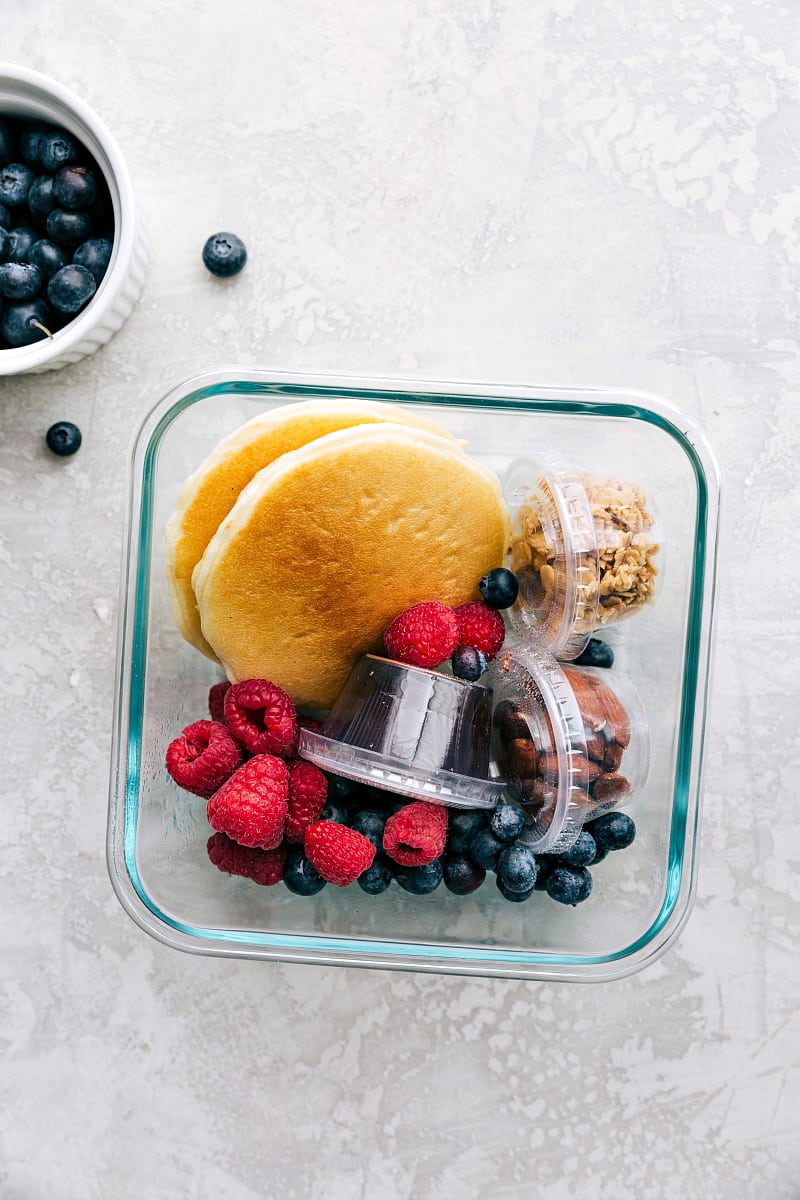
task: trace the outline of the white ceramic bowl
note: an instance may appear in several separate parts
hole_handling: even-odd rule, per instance
[[[120,150],[105,125],[77,95],[53,79],[24,67],[0,63],[0,116],[30,117],[62,126],[76,137],[93,157],[104,175],[111,195],[115,225],[113,250],[107,271],[94,296],[85,309],[52,337],[25,347],[0,350],[0,376],[55,369],[77,361],[104,345],[128,318],[143,288],[147,263],[146,241],[138,213],[128,170]]]

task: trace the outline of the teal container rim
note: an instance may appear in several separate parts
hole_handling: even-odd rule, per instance
[[[661,955],[677,937],[691,912],[696,882],[696,850],[705,727],[712,649],[721,481],[714,454],[700,429],[663,398],[629,389],[542,387],[325,375],[233,366],[216,367],[176,384],[150,411],[135,434],[129,463],[126,512],[127,534],[123,544],[117,655],[117,677],[109,797],[107,861],[112,886],[126,913],[150,935],[177,950],[208,955],[483,976],[597,982],[631,975]],[[691,465],[697,487],[697,509],[665,895],[655,920],[629,945],[607,954],[589,955],[313,934],[288,934],[194,926],[161,909],[143,884],[136,859],[140,752],[145,689],[155,459],[162,439],[174,420],[191,405],[219,395],[262,395],[266,401],[296,400],[345,393],[352,398],[407,404],[519,410],[642,421],[662,430],[680,446]]]

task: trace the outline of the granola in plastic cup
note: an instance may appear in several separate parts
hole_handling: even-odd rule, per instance
[[[652,508],[641,485],[579,470],[555,453],[547,451],[512,463],[504,480],[504,494],[514,520],[510,566],[519,580],[519,596],[509,615],[518,634],[549,650],[557,659],[572,660],[582,652],[592,634],[636,613],[655,599],[660,541]]]

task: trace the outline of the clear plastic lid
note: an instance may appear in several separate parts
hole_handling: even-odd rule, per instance
[[[594,632],[633,614],[654,600],[659,569],[655,560],[662,548],[652,508],[641,485],[577,469],[559,454],[548,449],[536,455],[515,460],[508,469],[502,485],[513,520],[511,567],[519,581],[519,596],[508,614],[519,635],[545,649],[561,660],[569,661],[579,656]]]
[[[629,680],[612,671],[565,666],[526,646],[501,651],[487,674],[495,696],[493,719],[493,756],[512,796],[524,807],[528,820],[520,840],[539,853],[560,853],[573,844],[585,821],[628,802],[644,784],[649,768],[650,748],[647,724],[641,700]]]

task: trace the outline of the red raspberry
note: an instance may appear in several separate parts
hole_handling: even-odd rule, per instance
[[[266,680],[250,679],[233,685],[225,695],[224,704],[225,719],[230,730],[243,746],[252,754],[271,754],[286,758],[294,756],[297,750],[298,730],[297,715],[290,697],[278,686]]]
[[[412,606],[396,617],[387,630],[384,639],[386,648],[391,658],[399,662],[432,669],[449,658],[458,645],[458,623],[453,609],[434,599]]]
[[[459,645],[466,645],[483,652],[490,661],[502,647],[505,637],[505,625],[499,613],[481,601],[471,601],[458,606],[455,610],[459,632]]]
[[[307,828],[319,819],[327,797],[327,778],[317,766],[300,758],[288,763],[289,783],[288,814],[285,830],[285,838],[291,842],[302,843]]]
[[[207,845],[207,851],[210,862],[221,871],[229,874],[243,876],[262,886],[270,886],[282,881],[287,850],[284,844],[270,850],[240,845],[221,831],[210,836]]]
[[[208,798],[230,778],[242,761],[242,751],[224,725],[210,720],[199,720],[184,729],[181,735],[170,743],[166,752],[166,766],[169,774],[180,787],[196,795]]]
[[[325,820],[314,823],[306,830],[304,846],[306,855],[314,869],[328,882],[339,887],[349,886],[372,864],[376,851],[374,844],[361,833],[337,822]]]
[[[269,850],[278,846],[282,839],[287,812],[288,776],[286,765],[281,759],[270,755],[259,755],[244,763],[208,801],[207,818],[214,829],[225,832],[235,841],[244,846],[257,846]]]
[[[404,866],[418,866],[430,863],[444,852],[448,822],[448,811],[446,807],[422,801],[416,801],[406,805],[388,819],[384,830],[383,849],[395,861]]]
[[[298,722],[299,728],[307,730],[311,732],[318,732],[322,726],[322,722],[313,718],[298,716]]]
[[[224,698],[231,685],[228,681],[223,681],[212,686],[209,691],[208,700],[208,706],[211,720],[225,724],[224,709]]]

